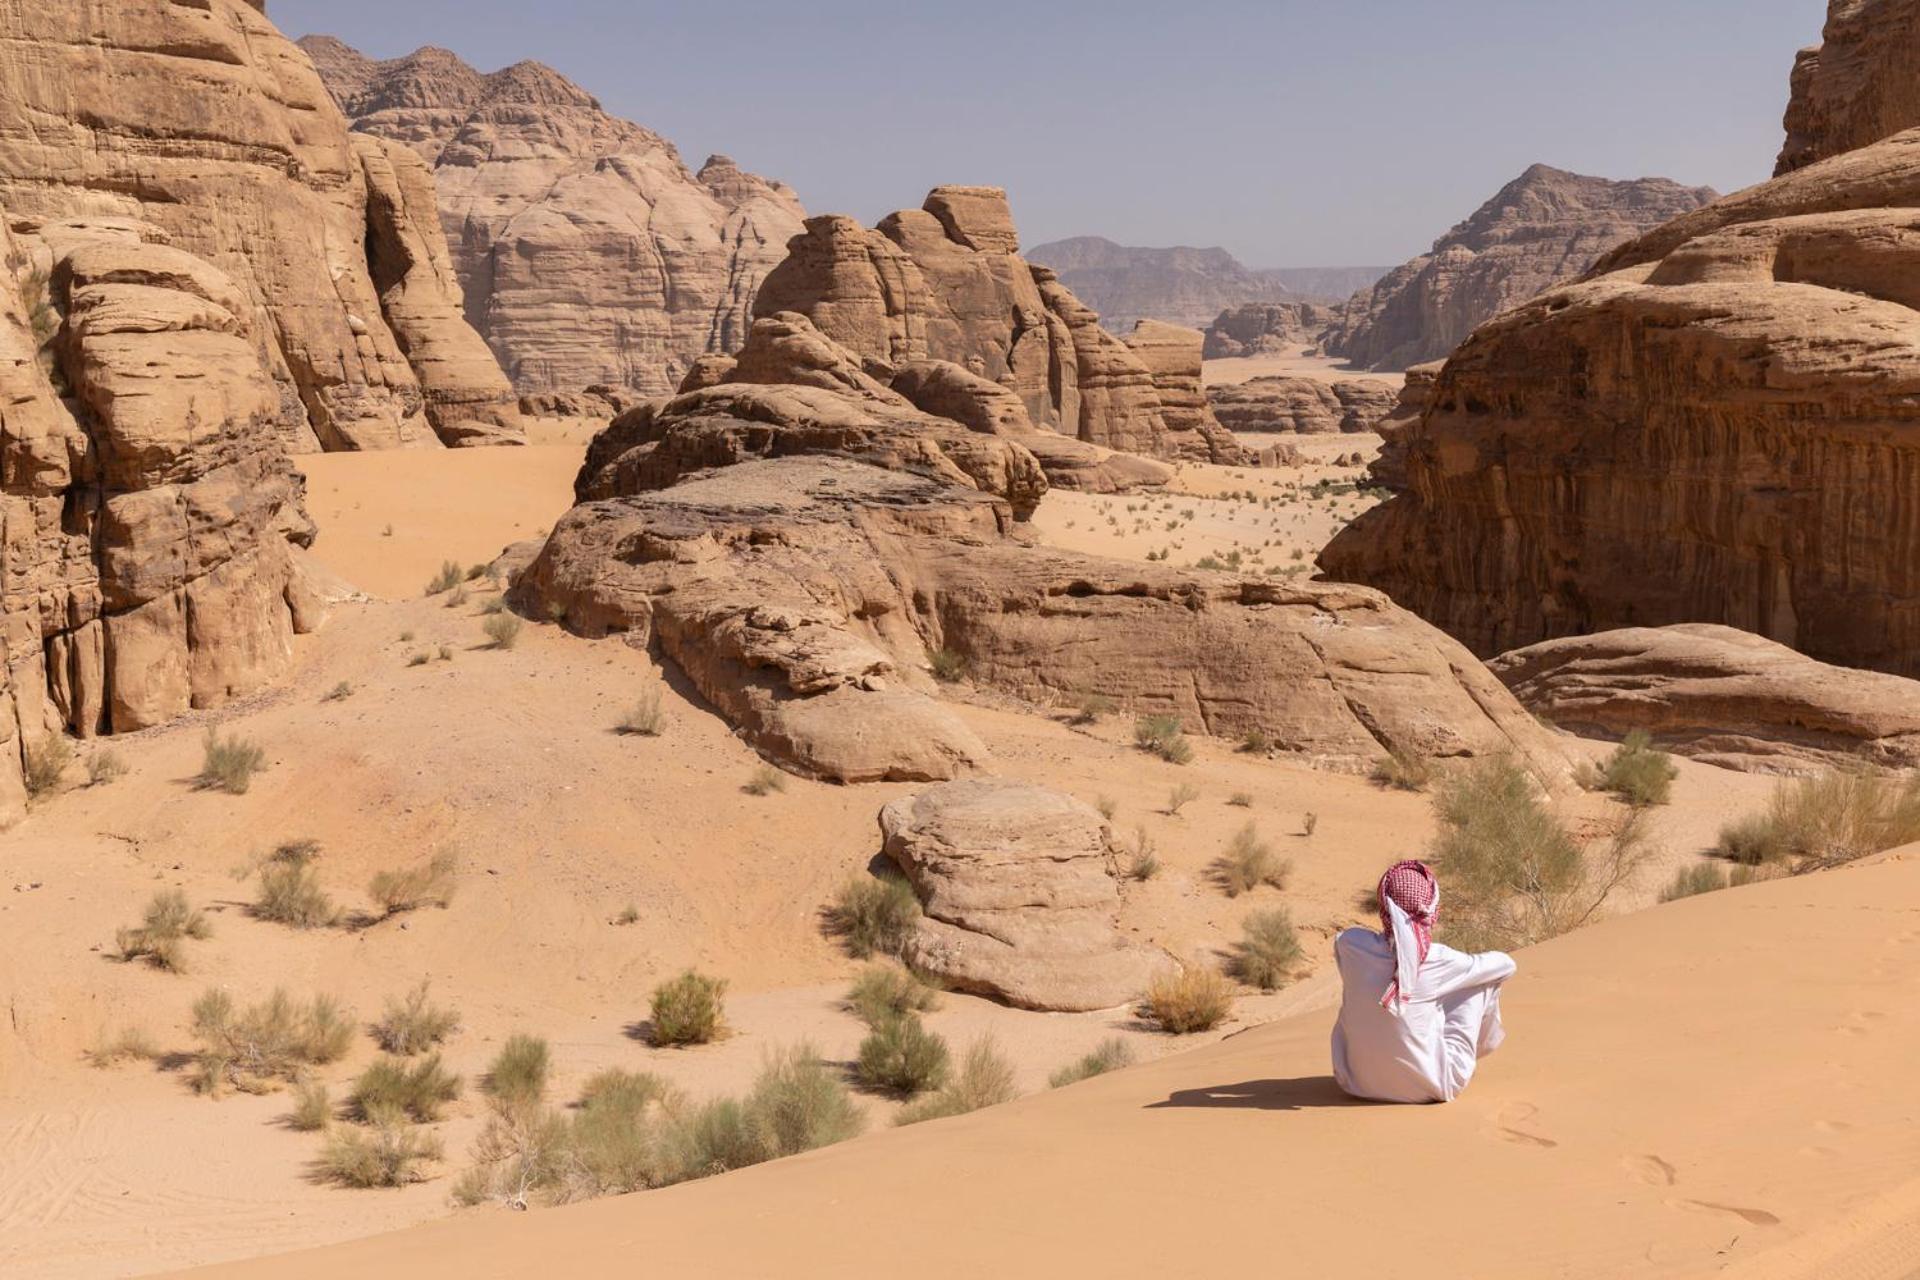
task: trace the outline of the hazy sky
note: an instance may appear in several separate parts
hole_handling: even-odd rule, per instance
[[[1134,244],[1223,244],[1253,266],[1389,264],[1411,257],[1533,161],[1613,178],[1654,174],[1731,191],[1770,174],[1794,50],[1819,39],[1824,0],[1162,0],[966,0],[724,0],[269,0],[268,13],[292,36],[322,30],[383,58],[434,42],[488,71],[526,57],[553,64],[620,113],[670,137],[693,166],[715,150],[795,186],[811,212],[848,212],[870,222],[946,181],[1007,186],[1025,243],[1091,233]]]

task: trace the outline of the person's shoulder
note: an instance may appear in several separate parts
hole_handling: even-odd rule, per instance
[[[1379,952],[1385,949],[1383,940],[1378,932],[1364,927],[1356,926],[1344,930],[1336,936],[1334,943],[1336,952],[1350,952],[1354,951]]]
[[[1511,957],[1504,952],[1492,951],[1477,953],[1463,952],[1436,940],[1429,949],[1428,962],[1439,961],[1444,964],[1466,967],[1480,961],[1502,962],[1509,967],[1517,967]]]

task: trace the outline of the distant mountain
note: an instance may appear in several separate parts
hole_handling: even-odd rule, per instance
[[[1028,259],[1053,269],[1070,290],[1100,314],[1103,325],[1115,332],[1128,333],[1139,319],[1152,319],[1204,329],[1225,310],[1253,303],[1293,303],[1342,299],[1376,281],[1387,269],[1362,267],[1250,269],[1222,248],[1124,246],[1101,237],[1087,236],[1060,240],[1026,250]]]

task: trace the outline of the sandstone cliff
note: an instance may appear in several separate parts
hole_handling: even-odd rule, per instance
[[[1389,382],[1369,377],[1331,381],[1310,377],[1270,376],[1206,388],[1210,407],[1218,422],[1230,432],[1353,433],[1372,431],[1395,408],[1399,394]]]
[[[376,63],[330,37],[309,37],[301,41],[357,130],[410,147],[435,172],[442,225],[472,325],[483,335],[521,394],[557,407],[599,385],[644,395],[668,395],[701,354],[730,352],[744,342],[754,291],[800,229],[804,212],[791,189],[742,171],[725,156],[713,156],[694,174],[671,144],[650,130],[607,114],[593,97],[546,66],[528,61],[485,76],[443,49],[424,48],[402,59]]]
[[[239,285],[249,334],[276,390],[275,421],[289,447],[343,449],[472,442],[517,436],[520,421],[508,384],[460,322],[458,291],[427,264],[437,246],[407,226],[406,204],[424,198],[418,189],[371,194],[368,167],[381,157],[355,144],[307,59],[273,27],[257,5],[237,0],[126,0],[112,5],[0,0],[0,27],[9,37],[0,53],[0,202],[15,219],[131,218],[158,229],[177,248],[206,260]],[[370,269],[369,256],[389,263],[378,281]]]
[[[1379,277],[1385,269],[1349,268],[1255,270],[1246,267],[1223,248],[1150,248],[1122,245],[1102,237],[1086,236],[1047,243],[1025,250],[1026,259],[1055,271],[1062,283],[1101,315],[1103,325],[1116,334],[1128,334],[1141,319],[1203,329],[1224,310],[1261,304],[1309,305],[1346,297]]]
[[[1499,313],[1587,270],[1601,254],[1647,229],[1715,199],[1711,189],[1685,187],[1663,178],[1616,181],[1582,176],[1535,164],[1435,243],[1430,253],[1404,264],[1347,302],[1324,339],[1324,351],[1363,369],[1396,370],[1444,357],[1477,327]]]
[[[1320,345],[1338,314],[1335,307],[1314,302],[1248,304],[1222,311],[1206,325],[1203,354],[1210,359],[1240,357],[1267,354],[1289,354]]]
[[[1793,69],[1790,103],[1784,120],[1787,136],[1776,167],[1776,176],[1875,142],[1920,123],[1920,4],[1912,0],[1830,0],[1823,44],[1800,52]]]

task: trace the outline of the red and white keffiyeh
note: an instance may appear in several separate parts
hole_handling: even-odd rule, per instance
[[[1440,903],[1440,890],[1431,867],[1418,860],[1402,860],[1388,869],[1379,881],[1377,895],[1382,932],[1394,957],[1394,976],[1379,1004],[1393,1012],[1404,1000],[1403,991],[1410,990],[1419,967],[1427,960]]]

